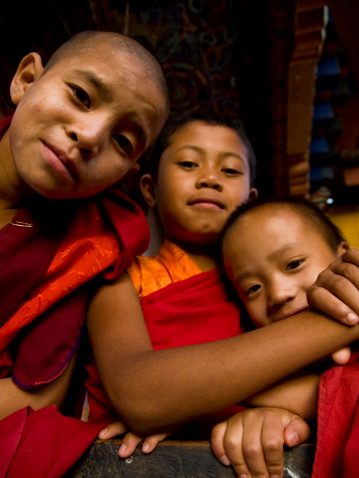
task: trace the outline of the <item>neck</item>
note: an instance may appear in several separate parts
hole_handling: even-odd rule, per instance
[[[27,203],[30,197],[35,194],[19,176],[13,161],[10,149],[8,130],[4,135],[0,142],[0,224],[2,226],[11,220],[12,216]]]
[[[192,259],[202,272],[214,269],[221,265],[220,254],[220,247],[218,243],[212,244],[204,244],[188,243],[175,240],[168,238],[174,243],[188,254],[188,256]]]

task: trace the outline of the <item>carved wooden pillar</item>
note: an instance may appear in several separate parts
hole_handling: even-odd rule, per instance
[[[273,171],[275,179],[275,191],[277,195],[288,194],[294,196],[309,197],[309,155],[317,63],[320,57],[323,43],[323,32],[325,28],[325,0],[304,0],[290,1],[272,0],[273,29],[272,34],[273,49],[272,60],[272,102],[273,128]]]

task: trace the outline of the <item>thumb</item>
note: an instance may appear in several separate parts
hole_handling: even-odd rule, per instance
[[[302,418],[298,416],[293,414],[293,418],[289,422],[284,431],[284,440],[285,444],[289,447],[293,447],[298,445],[304,442],[309,438],[310,434],[310,430],[309,426]]]

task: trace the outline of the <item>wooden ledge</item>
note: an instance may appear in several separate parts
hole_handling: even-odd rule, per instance
[[[222,465],[214,456],[208,441],[172,441],[168,440],[161,442],[151,454],[146,455],[142,453],[141,448],[137,447],[136,452],[128,459],[119,459],[117,452],[123,440],[117,439],[103,441],[97,439],[71,471],[63,478],[189,478],[235,478],[235,474],[232,468]],[[286,449],[284,453],[285,467],[284,478],[310,478],[315,450],[315,445],[311,443],[305,443],[293,449]]]

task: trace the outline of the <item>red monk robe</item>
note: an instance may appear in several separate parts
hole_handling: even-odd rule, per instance
[[[317,447],[313,469],[312,478],[357,478],[359,474],[359,350],[354,350],[348,364],[344,366],[336,366],[322,374],[319,393]]]
[[[101,275],[106,279],[111,279],[122,273],[132,261],[134,255],[142,253],[148,245],[149,231],[146,219],[138,206],[116,187],[93,198],[76,201],[53,201],[41,198],[15,215],[11,223],[0,230],[0,288],[2,295],[2,307],[0,313],[0,363],[1,377],[11,376],[19,387],[30,389],[54,380],[66,367],[79,342],[84,322],[88,285],[92,279]],[[0,476],[48,478],[62,477],[96,437],[103,424],[92,425],[62,415],[52,406],[36,412],[25,408],[0,421]],[[0,128],[4,129],[9,124],[9,120],[1,120]]]
[[[165,240],[160,249],[159,255],[148,257],[138,257],[129,269],[128,272],[139,294],[146,323],[152,343],[154,349],[162,349],[214,341],[231,337],[243,333],[240,324],[240,311],[236,302],[232,300],[227,289],[224,284],[225,279],[219,269],[214,270],[203,273],[185,252],[169,241]],[[106,394],[101,385],[96,366],[92,361],[87,367],[89,375],[87,382],[89,409],[89,421],[102,419],[104,424],[118,419]],[[243,407],[233,406],[211,418],[212,423],[221,420],[230,415],[243,409]]]

